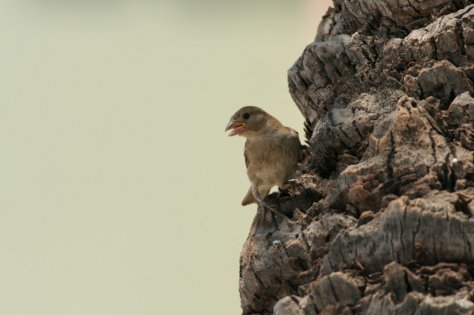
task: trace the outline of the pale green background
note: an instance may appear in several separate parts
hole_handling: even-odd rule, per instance
[[[248,187],[242,154],[244,139],[227,137],[224,128],[231,114],[243,105],[259,105],[301,132],[303,120],[287,91],[286,72],[314,36],[318,20],[324,13],[330,1],[276,0],[246,1],[120,1],[0,0],[0,314],[9,315],[231,315],[240,313],[238,282],[239,254],[255,212],[255,206],[241,207],[240,202]]]

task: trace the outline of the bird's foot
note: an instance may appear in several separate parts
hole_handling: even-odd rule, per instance
[[[278,213],[278,209],[276,205],[272,204],[271,204],[268,202],[263,200],[259,202],[260,207],[265,210],[269,210],[274,213]]]
[[[271,233],[273,233],[279,230],[279,225],[278,220],[277,218],[280,214],[276,205],[268,203],[269,202],[262,201],[260,204],[261,209],[263,210],[264,216],[264,217],[269,218],[270,218],[273,229]]]

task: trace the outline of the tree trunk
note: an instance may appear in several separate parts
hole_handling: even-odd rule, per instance
[[[307,315],[312,314],[471,314],[474,310],[474,140],[474,3],[467,0],[334,0],[334,8],[330,8],[320,24],[315,41],[307,47],[288,73],[290,92],[298,107],[311,124],[310,156],[301,167],[301,175],[277,193],[266,198],[272,208],[259,208],[241,254],[240,291],[243,314]]]

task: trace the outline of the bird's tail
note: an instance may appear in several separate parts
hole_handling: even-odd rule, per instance
[[[251,187],[248,191],[241,204],[244,206],[254,203],[256,203],[255,197],[253,195]]]

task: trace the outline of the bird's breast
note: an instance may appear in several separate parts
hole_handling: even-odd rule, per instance
[[[270,135],[256,140],[252,141],[246,145],[246,152],[249,162],[247,169],[248,175],[251,181],[256,181],[271,185],[282,185],[288,176],[288,173],[293,171],[297,161],[291,157],[289,160],[289,155],[286,151],[285,143],[275,135]]]

